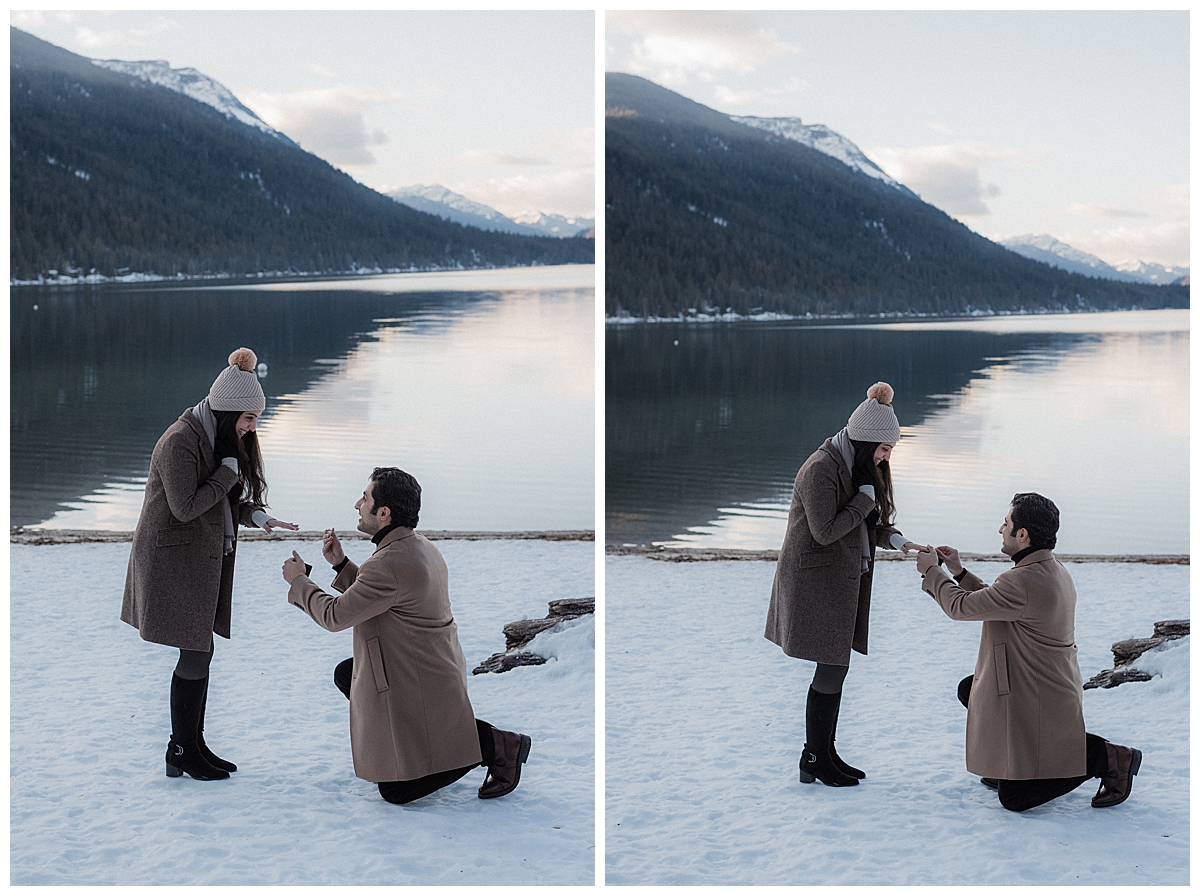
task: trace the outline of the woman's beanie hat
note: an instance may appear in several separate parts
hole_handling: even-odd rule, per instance
[[[266,400],[256,373],[257,358],[254,352],[247,348],[240,348],[229,356],[229,367],[220,373],[212,385],[208,397],[209,408],[216,411],[254,412],[260,414],[265,410]]]
[[[849,437],[855,441],[874,443],[898,441],[901,435],[898,420],[894,411],[890,405],[894,393],[891,386],[883,382],[878,382],[867,390],[867,399],[860,404],[851,415],[846,426]]]

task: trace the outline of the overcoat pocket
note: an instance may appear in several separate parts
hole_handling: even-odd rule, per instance
[[[803,552],[799,554],[798,564],[800,568],[814,568],[832,565],[835,561],[836,557],[836,551],[833,547]]]
[[[996,680],[999,696],[1008,695],[1010,690],[1005,648],[1005,644],[998,644],[993,647]]]
[[[190,523],[184,525],[170,526],[159,530],[156,536],[156,547],[180,546],[190,544],[194,537],[194,525]]]
[[[379,644],[378,637],[367,640],[367,649],[377,691],[381,693],[389,689]]]

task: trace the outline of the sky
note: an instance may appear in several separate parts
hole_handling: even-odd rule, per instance
[[[591,11],[547,12],[483,11],[416,12],[380,11],[330,12],[146,11],[10,12],[10,24],[69,51],[94,59],[165,60],[174,68],[194,68],[222,83],[267,123],[364,184],[382,192],[418,184],[439,184],[511,216],[533,211],[590,217],[595,214],[595,14]]]
[[[1149,12],[742,12],[609,12],[605,15],[605,70],[637,74],[723,113],[772,117],[799,117],[806,124],[824,124],[853,141],[887,173],[980,234],[995,240],[1026,234],[1047,234],[1115,265],[1140,261],[1189,267],[1189,14],[1185,11]]]

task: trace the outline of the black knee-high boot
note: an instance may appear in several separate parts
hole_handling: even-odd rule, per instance
[[[199,722],[206,679],[185,679],[173,674],[171,685],[170,702],[172,725],[172,734],[166,753],[166,776],[179,777],[185,773],[198,780],[216,780],[230,777],[228,772],[211,766],[201,754],[197,743]]]
[[[830,755],[834,764],[842,773],[860,780],[866,777],[865,772],[846,763],[841,759],[836,750],[835,745],[837,725],[840,712],[841,692],[831,696],[836,698],[833,716],[833,726],[831,731],[829,747]]]
[[[858,779],[839,770],[831,757],[830,744],[841,694],[824,694],[809,687],[806,710],[806,742],[800,763],[800,782],[811,783],[817,779],[829,786],[853,786],[858,784]]]
[[[207,746],[203,736],[209,679],[207,676],[204,680],[204,686],[200,709],[197,731],[197,745],[201,754],[208,763],[214,767],[229,772],[233,772],[237,770],[236,764],[216,756]]]

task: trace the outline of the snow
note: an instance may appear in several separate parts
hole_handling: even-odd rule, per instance
[[[961,885],[1064,884],[1120,885],[1189,884],[1189,639],[1169,643],[1135,665],[1160,676],[1148,682],[1083,692],[1087,730],[1143,751],[1143,763],[1128,802],[1108,810],[1090,808],[1098,781],[1023,814],[1010,813],[964,766],[965,712],[955,697],[958,681],[973,671],[981,624],[951,621],[921,589],[913,562],[881,562],[877,567],[868,656],[854,654],[844,692],[837,742],[842,757],[869,775],[857,788],[799,784],[796,766],[804,739],[805,698],[814,665],[787,657],[762,636],[775,564],[758,561],[666,562],[632,555],[606,558],[605,874],[607,884],[678,885],[820,884]],[[1112,666],[1111,642],[1150,635],[1156,620],[1189,618],[1188,567],[1129,563],[1069,564],[1079,595],[1075,630],[1084,679]],[[969,565],[988,582],[1007,567],[995,562]]]
[[[223,85],[193,68],[172,69],[167,61],[146,61],[130,62],[118,60],[93,60],[94,65],[166,88],[212,107],[224,115],[272,136],[290,143],[289,139],[268,125],[238,100],[236,96]]]
[[[552,658],[546,665],[467,677],[477,717],[532,736],[532,750],[516,792],[496,800],[477,799],[484,772],[477,769],[446,789],[403,807],[382,801],[374,784],[354,777],[349,746],[347,701],[331,682],[333,666],[351,654],[351,632],[329,633],[288,603],[279,567],[294,548],[312,564],[319,584],[332,580],[317,541],[243,541],[237,562],[232,640],[217,638],[205,736],[216,752],[240,766],[229,780],[212,782],[165,778],[163,761],[169,725],[168,688],[177,650],[144,642],[118,619],[129,543],[10,547],[10,883],[15,885],[450,884],[591,885],[595,880],[594,619],[591,615],[539,636],[527,649]],[[503,624],[545,616],[548,600],[594,595],[593,542],[438,541],[451,573],[451,596],[468,667],[504,649]],[[359,563],[374,548],[368,541],[346,541],[346,552]]]
[[[842,135],[820,124],[804,125],[799,118],[766,118],[751,116],[730,116],[733,121],[771,133],[779,137],[797,142],[830,156],[858,171],[893,187],[907,192],[906,188],[889,176],[863,153],[855,144]]]

